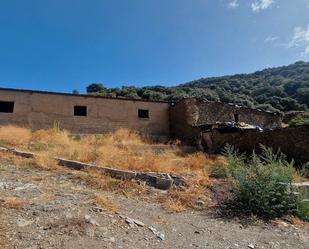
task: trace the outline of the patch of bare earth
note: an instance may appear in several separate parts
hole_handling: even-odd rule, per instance
[[[184,206],[181,202],[191,201],[189,193],[178,193],[158,190],[132,182],[114,180],[104,176],[97,176],[93,173],[72,171],[60,168],[48,169],[34,167],[31,161],[27,160],[16,162],[1,158],[0,163],[0,248],[11,248],[24,249],[55,248],[59,249],[106,248],[207,248],[215,249],[240,248],[292,248],[307,249],[309,244],[309,229],[305,224],[294,225],[288,221],[282,222],[264,223],[260,221],[254,222],[245,222],[235,219],[225,220],[202,208],[198,210],[189,208],[182,212],[171,212],[163,208],[159,200],[166,199],[165,205],[174,206],[175,211]]]

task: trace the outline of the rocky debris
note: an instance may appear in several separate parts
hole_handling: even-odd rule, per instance
[[[133,220],[136,225],[142,227],[146,226],[145,225],[144,223],[138,220]]]
[[[103,238],[103,241],[106,242],[115,243],[116,241],[117,240],[113,237],[106,237],[108,238]]]
[[[124,215],[119,215],[120,218],[124,219],[127,224],[132,228],[134,228],[138,226],[140,227],[144,227],[145,225],[144,223],[138,220],[130,218],[131,217],[122,216]]]
[[[135,228],[136,226],[133,220],[127,217],[125,220],[125,221],[131,228]]]
[[[92,207],[92,211],[99,213],[101,213],[105,210],[103,208],[99,207]]]
[[[249,243],[248,248],[253,249],[256,247],[252,244],[250,244]]]
[[[18,187],[17,187],[13,190],[17,191],[21,191],[31,189],[37,189],[38,187],[39,186],[29,183],[26,184]]]
[[[87,223],[91,224],[95,226],[100,226],[100,225],[96,220],[92,219],[89,215],[85,215],[85,218],[84,216],[86,223]]]
[[[18,227],[25,227],[32,224],[33,222],[34,221],[28,220],[26,220],[22,218],[18,218],[16,223]]]
[[[82,180],[71,175],[77,172],[65,170],[51,172],[33,168],[27,169],[4,163],[0,167],[4,169],[0,174],[0,181],[8,185],[10,189],[0,189],[0,197],[17,196],[30,202],[21,208],[16,209],[0,208],[0,249],[4,248],[1,243],[2,235],[7,236],[8,248],[22,249],[59,248],[67,249],[100,248],[117,248],[121,249],[146,248],[152,249],[171,248],[192,248],[261,249],[275,249],[288,248],[307,249],[309,241],[309,232],[308,228],[300,226],[295,227],[286,220],[284,224],[258,222],[254,224],[244,223],[239,219],[228,219],[215,217],[204,212],[195,212],[171,213],[167,212],[156,202],[151,199],[145,200],[141,198],[128,197],[112,192],[108,192],[119,204],[119,213],[111,215],[101,207],[92,204],[94,193],[106,194],[105,190],[99,190],[83,184]],[[38,185],[38,189],[18,192],[13,190],[17,187],[24,186],[29,183]],[[33,177],[44,177],[44,184],[33,181]],[[150,188],[152,195],[160,191]],[[129,226],[126,221],[127,217],[134,227]]]
[[[157,238],[163,241],[164,239],[165,241],[165,234],[161,232],[157,231],[157,229],[151,226],[149,227],[148,227],[151,232],[155,235],[156,235]]]
[[[0,182],[0,190],[4,190],[9,189],[9,184],[5,182]]]

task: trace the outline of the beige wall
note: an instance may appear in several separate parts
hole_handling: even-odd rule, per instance
[[[74,133],[99,133],[113,131],[122,128],[127,128],[157,136],[169,136],[169,119],[168,115],[169,107],[169,103],[139,101],[83,96],[55,94],[51,93],[43,93],[27,91],[17,91],[0,89],[0,101],[15,101],[14,113],[0,113],[0,125],[7,124],[14,124],[29,127],[33,129],[39,129],[53,127],[54,122],[60,122],[61,128],[67,129]],[[86,105],[88,110],[87,117],[74,116],[74,105]],[[149,109],[150,119],[138,119],[138,109]]]

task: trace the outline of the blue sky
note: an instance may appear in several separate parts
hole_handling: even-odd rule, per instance
[[[87,84],[93,82],[101,82],[110,87],[129,85],[141,86],[146,85],[174,85],[202,77],[251,72],[268,67],[289,64],[299,60],[309,61],[309,0],[108,0],[29,0],[25,1],[15,0],[0,0],[0,87],[7,87],[71,92],[74,88],[83,93]]]

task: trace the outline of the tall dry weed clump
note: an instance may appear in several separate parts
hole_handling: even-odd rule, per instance
[[[51,129],[34,131],[32,134],[31,139],[31,144],[33,149],[40,150],[45,150],[50,148],[54,148],[56,146],[65,147],[63,146],[68,146],[70,143],[69,133],[66,131],[61,131],[54,128]]]
[[[121,129],[111,133],[82,136],[72,136],[67,131],[59,129],[59,126],[46,130],[31,131],[27,129],[10,126],[0,127],[0,142],[8,146],[15,146],[20,149],[26,149],[34,152],[37,156],[33,159],[29,160],[29,165],[35,165],[48,170],[57,168],[57,161],[53,158],[58,157],[90,163],[94,163],[99,166],[105,166],[122,169],[134,170],[148,172],[159,172],[172,173],[184,178],[190,187],[182,190],[172,190],[160,201],[167,209],[178,212],[194,207],[197,200],[201,200],[207,204],[209,194],[207,188],[213,184],[209,177],[209,170],[213,165],[217,163],[217,159],[200,152],[192,154],[184,154],[171,150],[165,144],[156,144],[149,138],[127,129]],[[108,191],[119,192],[127,196],[141,195],[145,189],[136,182],[132,181],[122,181],[94,172],[79,172],[79,177],[92,186]],[[158,150],[157,147],[164,148],[164,145],[167,150]]]
[[[28,129],[20,127],[9,125],[5,126],[1,126],[0,129],[0,145],[4,146],[8,146],[15,147],[26,145],[30,142],[31,136],[31,131]]]
[[[13,145],[20,149],[27,149],[35,152],[39,156],[36,160],[39,165],[46,164],[49,169],[54,163],[54,157],[60,157],[105,166],[133,170],[175,173],[187,175],[195,175],[199,177],[199,181],[207,181],[208,171],[208,166],[212,163],[213,159],[209,158],[203,153],[198,153],[190,155],[180,155],[172,151],[159,152],[155,151],[153,143],[149,137],[142,136],[136,132],[125,129],[120,129],[114,132],[107,134],[91,135],[79,137],[71,136],[66,130],[60,130],[58,126],[47,130],[40,130],[32,132],[28,129],[11,126],[0,127],[0,142],[4,145],[11,146]],[[164,146],[163,144],[155,144],[157,145]]]

